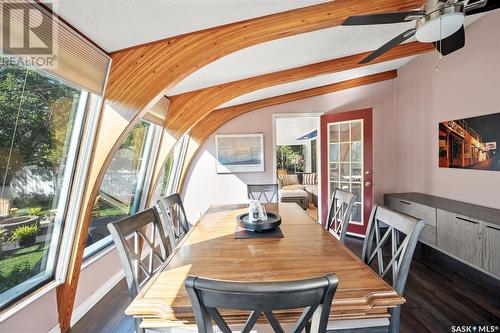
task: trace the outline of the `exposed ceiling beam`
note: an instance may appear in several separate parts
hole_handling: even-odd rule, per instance
[[[252,111],[263,108],[321,95],[369,84],[393,79],[397,77],[397,70],[388,71],[352,79],[323,86],[282,95],[224,108],[218,109],[212,112],[205,118],[203,122],[199,122],[191,131],[191,138],[201,144],[222,125],[243,114]]]
[[[344,71],[365,66],[368,64],[358,64],[363,59],[372,51],[362,53],[308,65],[240,80],[222,84],[182,94],[169,97],[171,102],[166,124],[167,131],[178,137],[194,126],[211,112],[224,103],[242,95],[264,88],[326,74]],[[398,45],[369,64],[379,63],[428,52],[434,49],[433,45],[416,42]]]
[[[198,150],[202,146],[203,142],[221,126],[235,118],[246,113],[267,107],[286,103],[312,97],[370,84],[393,79],[397,77],[397,70],[393,70],[384,72],[322,86],[305,90],[282,95],[242,104],[216,110],[212,112],[201,122],[194,126],[190,133],[190,146],[186,155],[177,191],[182,189],[187,173]],[[156,184],[158,180],[156,178],[154,182]]]
[[[113,62],[107,90],[107,99],[118,107],[135,110],[141,110],[163,93],[193,72],[207,64],[226,55],[250,46],[280,38],[337,26],[342,24],[349,16],[414,9],[423,6],[423,0],[337,0],[325,3],[220,26],[130,48],[112,53]]]

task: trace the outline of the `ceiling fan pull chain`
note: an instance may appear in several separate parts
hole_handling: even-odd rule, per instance
[[[443,57],[442,54],[442,19],[440,16],[439,21],[440,32],[439,35],[439,45],[438,60],[441,61]],[[437,72],[439,71],[439,67],[437,63],[435,66],[435,72]]]
[[[442,60],[443,56],[442,55],[442,17],[440,17],[440,39],[439,46],[440,50],[439,51],[439,60]]]

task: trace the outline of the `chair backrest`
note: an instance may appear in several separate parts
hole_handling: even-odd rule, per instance
[[[337,235],[341,243],[344,243],[347,230],[351,217],[352,211],[356,197],[357,196],[353,194],[336,188],[333,195],[330,207],[327,224],[327,228],[333,231],[335,235]]]
[[[157,212],[154,208],[150,208],[131,216],[108,224],[107,226],[113,239],[119,254],[125,274],[129,290],[132,297],[136,296],[142,287],[161,266],[166,260],[169,255],[165,233]],[[146,246],[150,249],[148,254]]]
[[[273,310],[292,309],[305,309],[292,329],[291,333],[300,333],[312,319],[311,332],[326,332],[327,325],[331,307],[332,300],[338,284],[338,278],[331,273],[326,276],[307,280],[284,282],[270,282],[250,283],[214,280],[190,276],[186,279],[185,286],[190,297],[199,333],[213,333],[212,318],[223,333],[230,333],[231,330],[218,309],[233,309],[251,312],[241,333],[249,333],[262,313],[276,333],[284,333],[283,329],[273,313]]]
[[[425,222],[395,211],[383,206],[379,206],[375,205],[372,210],[362,252],[362,259],[366,264],[371,265],[376,260],[378,273],[381,277],[385,277],[390,270],[392,270],[392,283],[393,287],[398,294],[402,295],[404,290],[414,251]],[[389,238],[391,240],[389,253],[387,250]],[[387,259],[385,266],[383,259]],[[384,246],[387,248],[384,252]]]
[[[165,227],[167,231],[169,241],[172,251],[183,236],[188,232],[191,227],[187,219],[185,211],[182,200],[179,194],[176,193],[169,196],[160,199],[157,203],[159,207],[160,211],[165,222]]]
[[[248,198],[254,200],[258,200],[263,203],[277,203],[279,198],[278,197],[278,184],[248,184],[247,187]]]

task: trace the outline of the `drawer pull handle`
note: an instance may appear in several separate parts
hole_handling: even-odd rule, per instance
[[[400,200],[399,199],[400,203],[402,203],[407,205],[411,205],[411,203],[406,201]]]
[[[485,226],[488,228],[495,230],[500,231],[500,228],[498,228],[491,226]]]
[[[460,217],[457,216],[456,219],[467,222],[475,224],[477,224],[479,223],[468,219],[467,219]]]

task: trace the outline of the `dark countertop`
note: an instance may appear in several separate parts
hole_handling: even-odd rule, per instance
[[[392,197],[396,197],[400,199],[409,201],[451,212],[473,218],[496,225],[500,225],[500,209],[496,209],[472,204],[448,199],[425,194],[412,192],[413,193],[390,193],[385,195]]]

